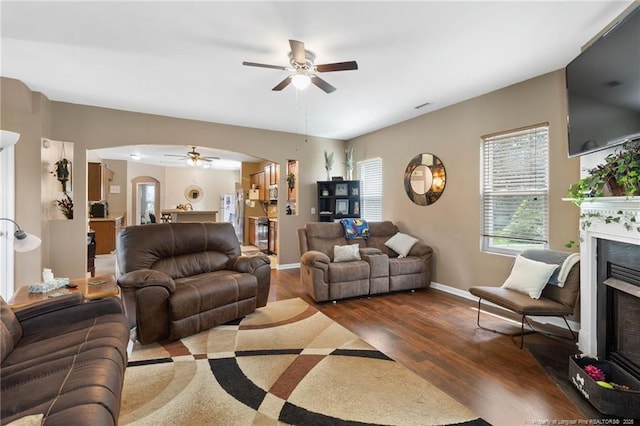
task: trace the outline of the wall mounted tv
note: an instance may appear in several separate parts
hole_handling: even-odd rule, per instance
[[[637,7],[609,31],[604,34],[566,66],[566,76],[568,107],[568,156],[572,157],[614,146],[630,140],[640,139],[640,7]]]

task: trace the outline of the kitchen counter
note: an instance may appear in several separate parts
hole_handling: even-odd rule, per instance
[[[105,221],[113,221],[120,220],[124,217],[124,213],[119,213],[115,214],[109,214],[107,217],[103,218],[93,217],[89,218],[90,222]]]
[[[114,251],[116,247],[116,238],[121,228],[126,225],[124,219],[125,215],[121,213],[116,214],[110,214],[105,218],[89,218],[89,226],[91,230],[95,231],[95,254],[108,254]]]
[[[215,222],[216,220],[218,211],[194,210],[165,209],[164,209],[160,212],[163,214],[170,214],[172,218],[172,223],[181,222]]]

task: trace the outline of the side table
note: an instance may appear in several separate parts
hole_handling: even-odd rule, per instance
[[[76,284],[78,287],[74,289],[69,289],[65,287],[60,288],[47,293],[29,293],[28,286],[24,286],[18,289],[9,300],[8,303],[13,310],[17,309],[31,304],[38,301],[44,300],[49,298],[49,294],[58,291],[65,290],[70,293],[79,292],[83,293],[85,299],[97,299],[119,295],[119,289],[115,277],[111,276],[103,276],[70,280],[71,283]]]

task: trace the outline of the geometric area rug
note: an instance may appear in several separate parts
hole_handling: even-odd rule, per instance
[[[146,345],[135,344],[126,369],[119,425],[453,425],[490,425],[455,400],[406,368],[385,355],[299,298],[272,302],[238,321],[220,326],[177,341]]]

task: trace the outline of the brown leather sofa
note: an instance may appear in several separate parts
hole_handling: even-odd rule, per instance
[[[1,423],[6,424],[27,416],[43,415],[42,424],[47,426],[64,425],[116,425],[118,420],[130,330],[119,299],[113,298],[84,302],[81,294],[72,294],[35,303],[14,311],[0,298],[1,325],[0,329],[2,361],[0,371],[1,393]]]
[[[175,340],[244,316],[267,304],[270,285],[270,258],[262,253],[252,256],[243,256],[234,229],[230,223],[163,223],[128,227],[121,231],[117,240],[117,260],[120,273],[118,280],[125,306],[125,313],[137,330],[137,339],[144,344],[166,339]]]
[[[396,291],[427,288],[431,281],[431,260],[433,251],[430,246],[417,242],[406,257],[400,257],[397,253],[384,244],[399,231],[398,227],[390,221],[368,222],[369,234],[367,239],[346,239],[343,226],[339,223],[316,222],[306,224],[305,228],[298,230],[301,264],[300,268],[301,282],[306,292],[317,302],[387,293]],[[361,260],[357,260],[334,263],[334,246],[343,246],[348,244],[359,244]]]

